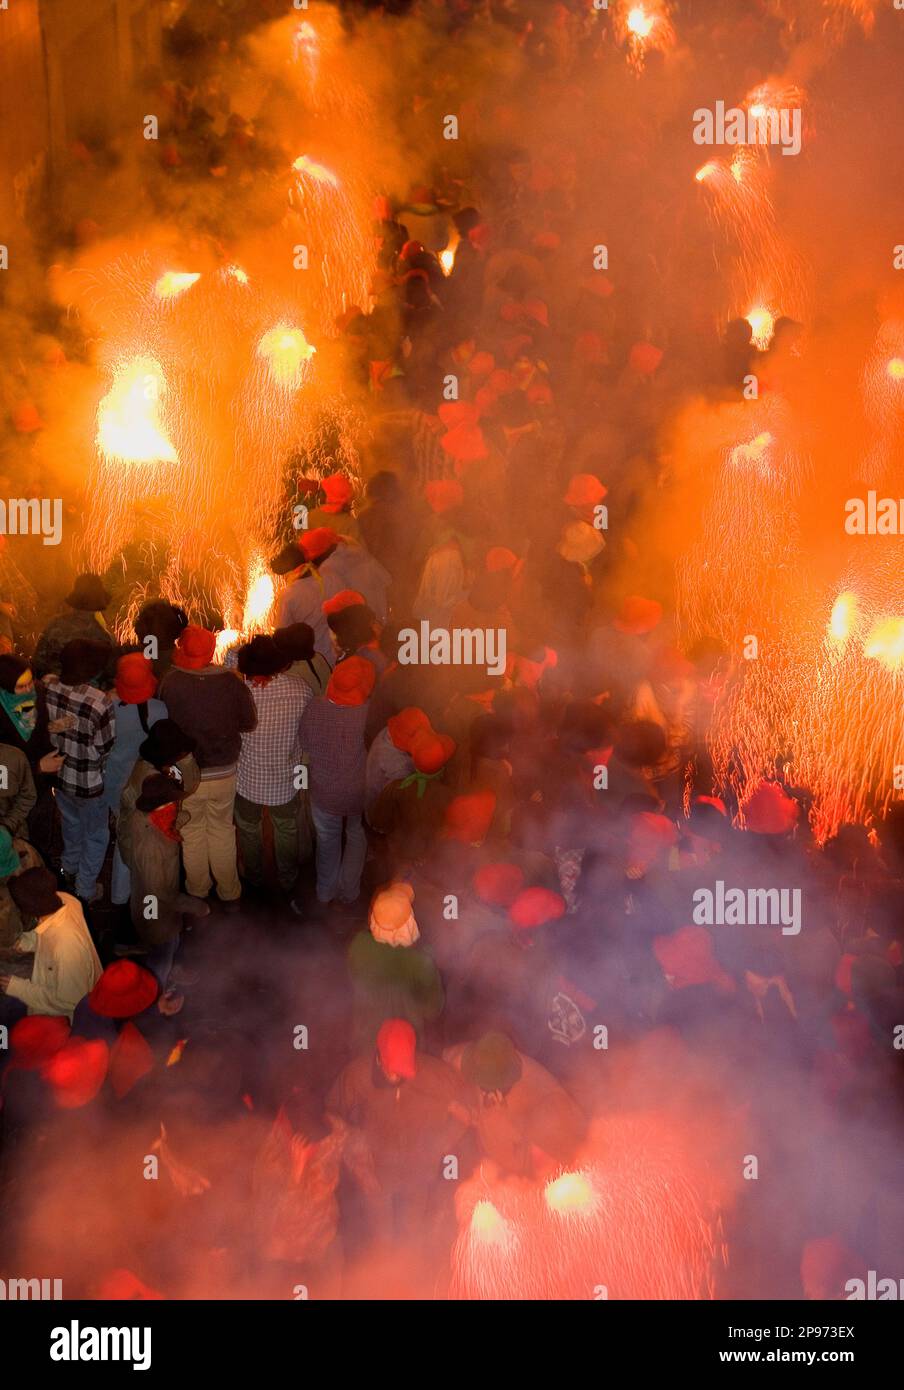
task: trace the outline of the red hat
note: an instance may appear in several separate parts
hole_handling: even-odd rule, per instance
[[[733,979],[719,964],[714,956],[712,939],[708,931],[702,926],[688,925],[668,935],[655,936],[653,943],[653,951],[665,975],[669,977],[671,986],[676,989],[711,983],[726,992],[734,992],[736,987]]]
[[[444,819],[446,837],[465,843],[481,843],[489,830],[496,808],[496,795],[491,791],[486,790],[457,796],[447,806]]]
[[[321,605],[323,614],[327,617],[331,615],[342,611],[349,607],[365,605],[366,601],[363,595],[352,589],[343,589],[333,596],[325,600]]]
[[[120,657],[116,667],[115,688],[120,700],[128,704],[140,704],[149,700],[155,693],[157,686],[157,680],[150,661],[141,653],[130,653]]]
[[[177,668],[193,670],[203,668],[212,662],[216,647],[216,633],[196,625],[188,625],[179,638],[173,651],[172,661]]]
[[[99,1092],[106,1076],[109,1062],[109,1048],[104,1040],[90,1040],[78,1037],[69,1039],[44,1065],[42,1073],[54,1092],[57,1105],[64,1109],[75,1109],[88,1104]]]
[[[716,809],[722,816],[727,818],[727,809],[724,802],[721,798],[702,795],[698,795],[693,798],[692,806],[705,805],[709,805]]]
[[[616,629],[622,632],[634,635],[643,635],[653,630],[662,619],[663,612],[662,607],[657,601],[639,596],[633,595],[625,598],[613,623]]]
[[[483,432],[479,426],[462,424],[448,431],[440,440],[441,448],[458,463],[474,462],[487,458],[489,452]]]
[[[487,351],[477,351],[468,362],[468,372],[473,377],[488,377],[495,369],[495,358]]]
[[[498,395],[509,394],[518,388],[517,380],[511,372],[501,368],[498,368],[492,372],[488,382],[488,387]]]
[[[608,490],[595,475],[588,473],[578,473],[571,477],[563,500],[569,506],[585,508],[599,504],[607,494]]]
[[[451,401],[442,403],[439,407],[437,413],[442,423],[450,430],[460,425],[476,425],[479,418],[479,410],[473,401]]]
[[[332,529],[325,527],[320,527],[304,533],[299,542],[299,546],[303,553],[305,559],[310,562],[318,559],[325,555],[340,542],[340,536]]]
[[[416,1033],[411,1023],[402,1019],[390,1019],[383,1023],[378,1032],[376,1042],[377,1050],[382,1067],[387,1074],[399,1076],[410,1079],[416,1075]]]
[[[628,845],[628,853],[629,865],[645,868],[656,861],[659,855],[676,844],[678,839],[678,833],[674,824],[665,816],[651,812],[638,812],[631,817]]]
[[[800,815],[800,806],[778,783],[760,781],[752,794],[742,807],[745,828],[753,833],[769,835],[785,835],[796,826]]]
[[[90,1006],[95,1013],[103,1017],[114,1018],[130,1018],[142,1012],[154,1002],[158,993],[158,982],[148,970],[129,959],[121,959],[107,966],[88,997]]]
[[[401,258],[407,261],[424,252],[424,245],[417,240],[411,239],[402,246],[400,254]]]
[[[524,876],[522,870],[514,863],[490,863],[481,867],[475,874],[472,881],[474,889],[481,901],[490,905],[508,908],[512,905],[524,886]]]
[[[416,734],[411,744],[410,751],[416,770],[427,775],[433,775],[442,769],[449,761],[456,751],[456,743],[450,736],[434,732],[432,729],[425,729]]]
[[[154,1055],[147,1041],[137,1027],[129,1021],[120,1031],[111,1051],[109,1071],[110,1082],[116,1098],[120,1099],[128,1093],[141,1078],[152,1070],[154,1065]]]
[[[498,546],[490,548],[485,559],[485,567],[488,573],[498,573],[515,569],[519,562],[515,553],[506,547]]]
[[[430,729],[430,720],[424,711],[417,707],[406,707],[388,719],[387,726],[391,740],[396,747],[402,751],[410,753],[413,740],[419,733]]]
[[[327,685],[326,696],[334,704],[344,706],[361,706],[367,701],[373,689],[376,678],[375,665],[364,657],[351,656],[339,663],[334,670]]]
[[[425,498],[430,509],[437,515],[442,515],[451,510],[462,505],[464,499],[464,495],[461,483],[452,479],[436,479],[427,483],[424,490]]]
[[[649,343],[635,343],[629,353],[629,366],[640,375],[650,375],[658,368],[664,355],[662,350]]]
[[[33,433],[43,428],[43,421],[37,408],[32,401],[24,401],[17,404],[12,411],[12,419],[15,430],[20,433]]]
[[[338,513],[348,506],[354,495],[354,490],[347,476],[342,473],[336,473],[322,479],[321,486],[326,498],[322,508],[324,512]]]
[[[67,1017],[55,1016],[32,1015],[23,1018],[14,1024],[10,1031],[9,1038],[16,1061],[22,1068],[29,1069],[39,1067],[53,1056],[67,1042],[70,1032],[70,1025]]]
[[[566,908],[565,900],[560,894],[542,887],[531,887],[520,892],[509,907],[509,917],[513,926],[519,929],[530,930],[560,918],[564,915]]]
[[[161,1293],[147,1285],[129,1270],[124,1268],[117,1268],[104,1277],[98,1285],[97,1296],[100,1301],[142,1301],[163,1300],[165,1296]]]

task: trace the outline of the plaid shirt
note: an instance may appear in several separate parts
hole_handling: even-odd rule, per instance
[[[50,736],[54,747],[66,759],[57,775],[58,787],[79,798],[100,795],[104,788],[103,774],[105,761],[115,741],[115,720],[111,698],[99,689],[89,684],[69,686],[52,677],[44,681],[48,719],[51,724],[60,719],[66,719],[70,726]]]
[[[299,724],[305,709],[313,697],[312,688],[299,676],[285,670],[263,686],[246,682],[257,710],[257,724],[254,730],[242,734],[242,746],[238,761],[236,788],[238,794],[258,805],[279,806],[290,802],[296,794],[295,773],[302,760]]]
[[[310,796],[312,805],[329,814],[346,816],[360,813],[364,807],[366,752],[364,740],[364,729],[367,717],[367,704],[356,706],[338,706],[323,696],[318,696],[310,703],[302,723],[301,737],[310,765]]]

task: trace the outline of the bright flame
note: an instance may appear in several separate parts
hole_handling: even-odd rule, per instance
[[[454,242],[450,242],[444,249],[439,252],[439,259],[442,271],[445,276],[450,276],[453,270],[458,242],[458,237]]]
[[[638,37],[645,38],[649,36],[655,23],[655,16],[649,15],[642,6],[636,6],[628,12],[626,23],[628,30]]]
[[[904,379],[904,358],[894,357],[887,363],[887,372],[888,376],[897,381]]]
[[[740,155],[736,155],[730,166],[730,171],[736,182],[740,184],[742,181],[744,169],[744,163],[743,159]]]
[[[474,1207],[471,1220],[471,1231],[474,1236],[484,1241],[495,1243],[503,1241],[505,1234],[505,1221],[493,1204],[486,1200],[480,1200]]]
[[[224,273],[244,285],[249,283],[249,278],[247,273],[240,266],[232,264],[224,268]]]
[[[752,308],[745,318],[752,328],[753,342],[756,347],[762,350],[766,349],[772,337],[774,329],[774,316],[767,308],[760,306]]]
[[[252,566],[252,578],[246,598],[243,614],[242,625],[243,632],[247,633],[253,628],[260,628],[265,625],[273,604],[275,592],[273,578],[263,567],[263,561],[259,558]]]
[[[155,282],[154,291],[159,299],[172,299],[182,294],[200,279],[200,273],[176,272],[166,272]]]
[[[883,618],[875,623],[864,646],[864,656],[879,661],[888,671],[898,671],[904,664],[904,618]]]
[[[694,177],[700,183],[718,171],[718,164],[712,161],[710,161],[697,170]]]
[[[223,629],[217,633],[216,637],[215,656],[215,661],[221,663],[225,655],[236,642],[238,642],[242,635],[238,629]]]
[[[181,1059],[188,1040],[184,1038],[178,1040],[171,1050],[166,1061],[166,1066],[169,1067],[176,1065]]]
[[[596,1204],[597,1196],[589,1179],[582,1172],[569,1172],[548,1183],[545,1189],[545,1200],[551,1210],[563,1214],[590,1212]]]
[[[116,459],[129,463],[178,462],[177,452],[164,433],[159,417],[160,399],[167,388],[161,365],[151,357],[139,357],[115,368],[111,389],[98,405],[96,446],[105,459]]]
[[[846,591],[839,594],[833,606],[828,626],[830,635],[836,642],[845,642],[850,635],[858,614],[858,604],[857,595],[851,591]]]
[[[296,389],[301,383],[306,365],[316,350],[306,339],[302,330],[280,323],[262,336],[257,345],[257,354],[268,361],[271,377],[276,385],[289,389]]]
[[[293,163],[293,170],[319,183],[325,183],[335,188],[339,188],[339,181],[336,175],[324,166],[313,161],[306,155],[301,155]]]

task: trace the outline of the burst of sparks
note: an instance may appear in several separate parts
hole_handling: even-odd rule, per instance
[[[758,349],[765,350],[768,346],[773,334],[775,320],[773,315],[769,309],[763,306],[756,306],[750,310],[745,317],[752,329],[753,343]]]
[[[150,357],[139,357],[115,367],[111,389],[98,406],[96,444],[100,453],[106,460],[137,464],[178,461],[178,454],[163,429],[160,418],[160,401],[166,390],[166,383],[160,363]]]
[[[884,617],[875,623],[868,635],[864,648],[864,655],[869,659],[877,661],[888,671],[899,671],[904,665],[904,618],[896,617]]]
[[[176,298],[185,292],[201,278],[200,273],[178,272],[169,271],[161,275],[154,285],[154,292],[159,300],[170,300]]]
[[[339,189],[339,179],[332,171],[322,164],[316,162],[306,155],[301,155],[293,163],[293,169],[304,178],[319,184],[325,184],[335,189]]]
[[[546,1203],[550,1210],[565,1215],[585,1215],[593,1211],[596,1205],[598,1198],[592,1183],[584,1172],[567,1172],[547,1183],[544,1194]]]
[[[268,362],[272,382],[283,389],[294,390],[300,386],[305,376],[307,366],[316,349],[308,342],[302,330],[284,323],[277,325],[262,336],[257,345],[257,354]]]

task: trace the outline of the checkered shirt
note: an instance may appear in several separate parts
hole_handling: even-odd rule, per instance
[[[277,806],[287,804],[296,794],[295,776],[302,759],[299,725],[304,710],[314,696],[310,686],[299,676],[286,670],[262,686],[247,683],[257,710],[257,725],[253,731],[242,734],[242,745],[237,767],[236,789],[239,795],[258,805]]]
[[[71,727],[50,735],[53,745],[65,760],[57,776],[57,784],[63,790],[77,797],[92,797],[100,794],[104,787],[103,775],[106,758],[113,746],[115,737],[115,718],[111,699],[106,693],[91,685],[68,686],[57,680],[47,679],[45,685],[48,723],[67,717],[72,721]]]

